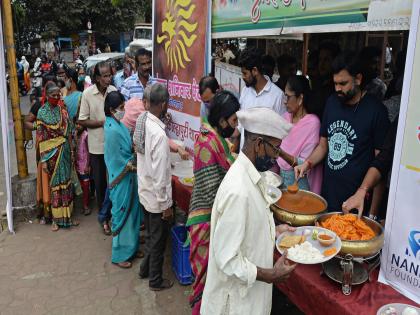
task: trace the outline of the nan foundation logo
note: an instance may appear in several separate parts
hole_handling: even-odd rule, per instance
[[[409,245],[406,250],[406,254],[407,256],[411,256],[419,260],[420,260],[420,231],[413,230],[409,232],[408,243]]]

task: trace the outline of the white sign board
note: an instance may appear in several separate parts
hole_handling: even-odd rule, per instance
[[[396,143],[385,231],[385,243],[382,254],[382,261],[379,281],[390,285],[402,294],[420,304],[420,102],[420,91],[419,87],[420,77],[420,1],[414,1],[412,12],[403,90]]]

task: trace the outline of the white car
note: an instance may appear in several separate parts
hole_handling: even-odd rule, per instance
[[[87,74],[91,75],[90,71],[93,71],[93,67],[98,63],[102,61],[106,61],[114,63],[117,69],[117,71],[122,69],[124,61],[125,53],[115,52],[113,53],[103,53],[90,56],[85,60],[83,65],[85,69],[85,71],[90,72]]]

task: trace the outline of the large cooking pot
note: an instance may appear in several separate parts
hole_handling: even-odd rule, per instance
[[[282,222],[287,223],[293,226],[303,226],[314,225],[315,220],[320,213],[326,212],[327,208],[327,203],[325,199],[318,195],[312,192],[304,190],[300,190],[295,194],[290,194],[286,189],[282,189],[282,196],[280,200],[271,206],[271,210],[272,210],[276,219]],[[290,198],[290,202],[293,202],[298,209],[290,209],[281,204],[286,200],[283,198]],[[321,205],[321,209],[311,209],[310,204],[311,199]]]
[[[382,225],[375,221],[366,217],[360,218],[375,232],[376,236],[370,240],[356,241],[345,240],[341,239],[342,245],[339,255],[343,256],[347,254],[350,254],[355,257],[370,257],[378,253],[382,249],[384,242],[384,231]],[[333,215],[338,214],[343,214],[340,212],[331,212],[333,213],[321,214],[316,218],[315,225],[318,225]]]

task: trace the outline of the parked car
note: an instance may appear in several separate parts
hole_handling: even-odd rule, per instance
[[[98,63],[102,61],[108,61],[114,63],[116,67],[117,71],[121,70],[123,69],[124,57],[124,53],[115,52],[113,53],[103,53],[90,56],[84,61],[83,65],[88,75],[92,75],[89,71],[93,71],[93,67]]]

